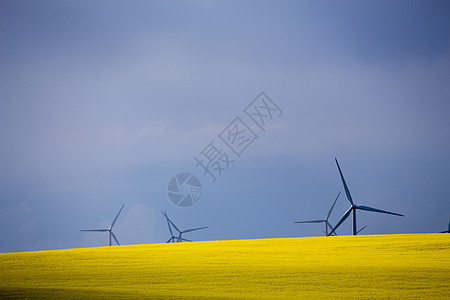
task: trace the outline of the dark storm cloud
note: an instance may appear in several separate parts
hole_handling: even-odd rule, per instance
[[[401,212],[408,216],[403,219],[360,215],[368,225],[366,233],[424,232],[440,231],[449,222],[448,185],[450,138],[448,134],[450,109],[450,63],[449,4],[444,1],[346,1],[342,2],[320,1],[179,1],[175,2],[69,1],[2,1],[0,6],[0,163],[2,228],[8,228],[1,241],[0,251],[13,251],[103,245],[105,236],[81,234],[78,230],[87,226],[106,226],[123,202],[127,203],[115,229],[125,244],[166,241],[167,229],[159,210],[166,210],[183,226],[211,225],[211,229],[198,234],[198,239],[273,237],[321,234],[316,228],[292,226],[291,221],[322,215],[341,187],[333,159],[338,156],[357,203]],[[180,210],[170,204],[165,191],[169,178],[181,171],[202,172],[193,164],[193,157],[223,130],[262,89],[285,110],[283,117],[260,137],[220,182],[213,184],[201,176],[205,187],[201,202],[190,209]],[[338,219],[347,206],[346,199],[338,202],[333,220]]]

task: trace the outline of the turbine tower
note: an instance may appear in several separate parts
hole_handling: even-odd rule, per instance
[[[301,221],[293,222],[296,223],[325,223],[325,233],[327,237],[328,235],[328,229],[329,227],[332,231],[333,229],[332,225],[328,221],[332,211],[341,193],[340,191],[337,196],[328,213],[326,218],[322,220]],[[335,231],[334,234],[336,235]]]
[[[169,219],[166,212],[164,211],[163,213],[161,210],[162,213],[165,217],[166,218],[169,229],[169,231],[171,235],[171,238],[165,243],[174,242],[178,242],[187,241],[192,242],[192,240],[189,240],[182,237],[182,234],[185,233],[194,231],[207,228],[209,227],[201,227],[192,229],[182,230],[184,231],[179,230],[177,226]],[[172,226],[177,232],[178,230],[178,236],[175,236],[173,233]]]
[[[80,230],[81,231],[101,232],[109,232],[109,246],[113,245],[112,244],[111,236],[112,237],[113,237],[117,244],[118,245],[120,245],[118,240],[112,230],[125,204],[126,203],[124,203],[116,216],[108,229],[98,229]]]
[[[345,191],[347,198],[351,205],[349,209],[348,209],[334,228],[330,233],[329,235],[330,235],[335,232],[335,231],[348,217],[352,212],[353,225],[352,232],[353,235],[357,235],[358,231],[357,232],[356,219],[356,212],[357,210],[361,210],[381,213],[395,215],[400,216],[404,216],[401,214],[395,213],[374,208],[366,206],[361,206],[355,205],[353,201],[347,185],[338,162],[337,158],[335,158],[335,159],[340,175]]]
[[[450,233],[450,220],[449,222],[447,231],[443,231],[440,233]]]

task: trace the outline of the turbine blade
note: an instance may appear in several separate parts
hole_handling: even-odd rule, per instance
[[[166,215],[166,220],[168,225],[169,231],[171,235],[172,236],[173,236],[173,232],[171,226],[171,225],[167,216]]]
[[[355,208],[367,211],[377,212],[382,213],[394,215],[400,216],[404,216],[404,215],[392,212],[382,210],[366,206],[355,206]]]
[[[448,228],[447,232],[450,232],[450,222],[449,220]]]
[[[168,220],[173,227],[180,233],[181,232],[175,224],[168,218]]]
[[[173,232],[171,228],[171,226],[168,220],[167,221],[167,222],[170,234],[172,235],[170,236],[173,236]]]
[[[120,214],[125,204],[126,203],[124,203],[116,216],[111,225],[110,229],[112,229],[118,218],[118,217]]]
[[[170,223],[169,222],[167,214],[164,210],[164,213],[162,210],[161,212],[165,217],[168,225],[169,231],[171,235],[172,237],[173,235]]]
[[[172,237],[166,242],[167,243],[168,243],[172,241]]]
[[[86,231],[101,232],[105,232],[110,230],[107,229],[91,229],[87,230],[79,230],[82,231]]]
[[[180,231],[175,224],[171,221],[169,217],[168,217],[166,212],[162,212],[165,217],[166,217],[169,229],[171,235],[173,236],[173,232],[171,226],[172,225],[179,233]]]
[[[332,230],[335,228],[328,222],[327,223],[328,227]],[[334,235],[337,235],[336,231],[335,233],[334,231]]]
[[[328,222],[327,221],[327,226],[332,230],[333,230],[333,226]]]
[[[117,245],[121,245],[120,244],[117,238],[113,232],[112,231],[110,232],[115,241],[116,241]]]
[[[341,179],[343,183],[347,198],[352,205],[354,205],[352,198],[347,185],[346,183],[340,167],[338,161],[336,157],[335,159],[340,175]]]
[[[182,231],[182,233],[185,233],[194,231],[207,228],[209,227],[199,227],[201,228],[187,229],[189,230]]]
[[[333,234],[340,225],[347,219],[350,214],[352,210],[352,207],[350,207],[342,217],[335,227],[332,230],[329,234],[329,236]]]
[[[366,224],[365,226],[358,230],[357,233],[358,234],[364,229],[368,226]]]
[[[327,221],[325,220],[312,220],[310,221],[298,221],[293,223],[322,223]]]
[[[342,192],[339,192],[334,202],[327,215],[326,221],[327,220],[328,220],[335,205],[341,193]]]

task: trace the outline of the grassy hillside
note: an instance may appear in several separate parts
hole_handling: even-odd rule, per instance
[[[317,237],[278,239],[225,241],[123,246],[0,254],[0,298],[9,297],[81,298],[92,297],[109,298],[113,297],[128,298],[154,297],[161,298],[213,297],[274,298],[298,297],[327,298],[448,298],[450,294],[450,234],[413,234],[403,235]]]

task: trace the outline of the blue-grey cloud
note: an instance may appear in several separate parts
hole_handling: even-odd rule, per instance
[[[449,118],[450,39],[447,1],[386,2],[260,1],[109,2],[3,1],[0,5],[0,148],[1,228],[7,228],[0,244],[0,251],[14,251],[104,245],[102,236],[80,234],[79,228],[106,225],[123,202],[127,203],[116,230],[125,244],[166,241],[167,229],[159,210],[166,210],[184,227],[210,225],[208,230],[196,233],[194,239],[214,239],[291,236],[321,234],[319,229],[294,225],[293,221],[322,215],[342,186],[332,159],[338,155],[357,203],[405,213],[404,219],[359,214],[368,225],[366,233],[420,232],[440,231],[449,220],[447,194],[450,149]],[[243,109],[262,89],[283,108],[284,114],[268,128],[217,183],[211,184],[192,159],[237,116],[243,116]],[[199,203],[190,209],[179,210],[167,200],[165,189],[171,176],[184,171],[196,173],[204,185],[204,193]],[[346,199],[338,202],[333,220],[337,220],[346,208]],[[350,233],[345,225],[340,233]]]

